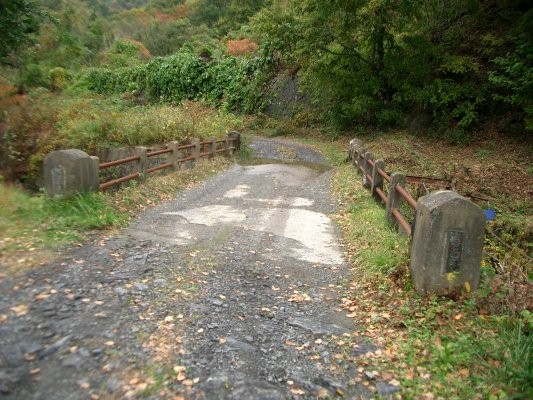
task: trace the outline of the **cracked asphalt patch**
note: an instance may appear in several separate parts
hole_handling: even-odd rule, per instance
[[[338,238],[338,231],[328,216],[335,211],[335,204],[329,193],[330,172],[325,170],[321,156],[305,147],[276,140],[256,140],[251,146],[260,157],[283,160],[284,154],[291,154],[291,160],[321,164],[316,168],[295,164],[235,165],[225,172],[192,189],[178,193],[176,199],[149,210],[116,236],[98,238],[66,253],[52,264],[0,282],[0,399],[117,399],[121,398],[178,399],[261,399],[366,398],[372,395],[360,382],[357,355],[347,350],[356,339],[354,322],[338,309],[343,287],[350,274]],[[372,346],[361,343],[358,352]]]

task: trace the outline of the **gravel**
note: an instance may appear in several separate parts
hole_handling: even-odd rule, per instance
[[[331,175],[322,156],[306,147],[278,140],[256,140],[251,146],[258,157],[275,159],[277,163],[262,160],[263,165],[233,166],[223,173],[191,189],[178,193],[175,199],[146,211],[126,229],[114,235],[94,238],[82,246],[67,251],[52,263],[0,282],[0,314],[8,318],[0,324],[0,399],[176,398],[197,399],[294,399],[333,398],[341,393],[347,399],[371,397],[371,392],[354,380],[358,366],[350,359],[344,359],[337,340],[351,336],[357,327],[338,307],[343,288],[338,283],[350,277],[336,229],[328,216],[335,212],[335,204],[329,193]],[[379,393],[386,395],[395,392],[395,387],[382,384]],[[292,164],[280,163],[288,153]]]

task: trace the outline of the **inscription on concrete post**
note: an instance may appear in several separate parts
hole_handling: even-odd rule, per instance
[[[374,166],[372,170],[372,176],[373,182],[371,186],[371,191],[372,195],[378,202],[382,201],[380,196],[378,195],[376,190],[379,189],[383,190],[383,177],[379,174],[378,170],[381,169],[383,172],[385,169],[385,164],[383,160],[379,160],[375,161]]]
[[[421,293],[449,294],[455,292],[475,290],[479,283],[480,267],[483,247],[485,227],[485,216],[483,211],[474,203],[452,191],[438,191],[422,197],[418,200],[416,218],[416,228],[413,235],[411,251],[410,270],[415,289]]]
[[[371,187],[371,183],[367,176],[368,175],[372,176],[372,171],[373,167],[370,165],[370,161],[374,161],[374,155],[368,151],[365,155],[363,162],[364,168],[364,170],[362,180],[362,184],[364,188],[368,188],[367,189]]]
[[[397,185],[404,187],[406,182],[406,179],[404,175],[399,173],[393,173],[391,176],[391,180],[389,188],[388,201],[386,207],[386,220],[394,226],[398,228],[398,223],[392,214],[392,209],[400,209],[403,201],[403,198],[399,192],[395,189]]]
[[[44,182],[46,194],[51,197],[67,197],[77,193],[81,193],[99,189],[99,175],[98,158],[89,156],[85,152],[75,149],[68,150],[59,150],[48,154],[44,160]]]

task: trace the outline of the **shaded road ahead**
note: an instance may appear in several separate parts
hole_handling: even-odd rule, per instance
[[[263,160],[257,165],[235,166],[195,188],[179,193],[175,200],[149,210],[117,236],[98,239],[65,255],[61,260],[21,277],[0,283],[0,344],[0,399],[105,399],[109,398],[232,399],[258,399],[365,398],[370,394],[359,384],[357,358],[361,352],[372,350],[373,346],[356,342],[355,325],[338,309],[343,287],[349,275],[338,240],[338,234],[328,215],[336,210],[329,193],[330,172],[319,155],[302,146],[271,140],[256,140],[251,146],[260,158],[300,160],[300,164],[282,164]],[[395,389],[383,383],[379,391],[385,395]]]

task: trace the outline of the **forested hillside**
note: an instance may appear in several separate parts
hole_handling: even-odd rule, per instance
[[[142,114],[163,103],[178,107],[183,100],[193,100],[227,113],[252,114],[263,112],[272,101],[283,102],[283,84],[273,84],[279,75],[298,87],[300,102],[290,108],[294,122],[310,126],[321,126],[338,133],[363,128],[405,128],[461,144],[487,133],[530,137],[533,126],[532,11],[527,1],[355,0],[332,1],[252,0],[242,1],[220,0],[113,0],[3,0],[0,26],[2,33],[0,57],[2,86],[0,133],[2,137],[0,168],[8,179],[31,180],[44,152],[59,146],[85,145],[87,151],[94,151],[94,143],[117,144],[115,131],[128,128],[109,115],[111,109]],[[147,143],[142,136],[131,132],[129,144]],[[92,115],[79,111],[92,107]],[[76,136],[90,136],[86,141]]]

